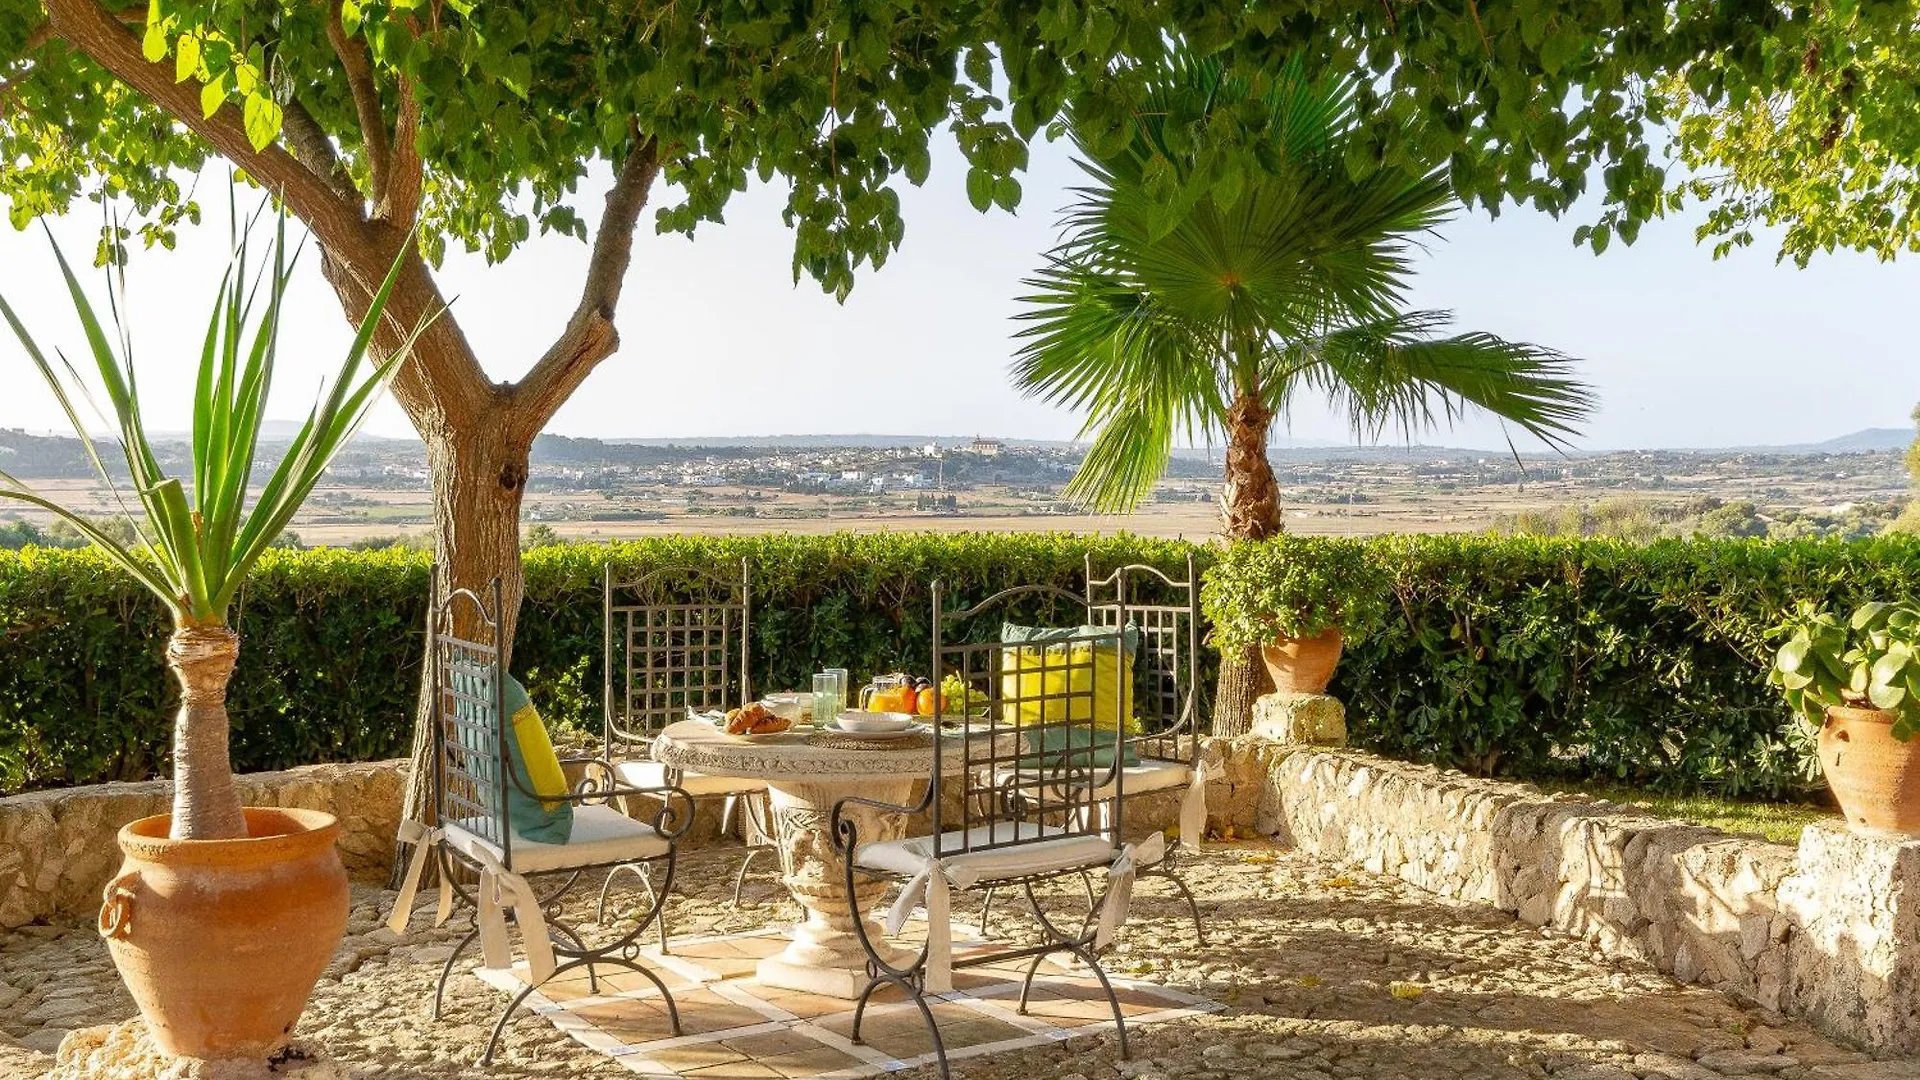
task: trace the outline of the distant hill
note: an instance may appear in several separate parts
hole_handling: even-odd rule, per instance
[[[1867,428],[1842,436],[1809,445],[1803,448],[1810,452],[1844,453],[1896,449],[1904,449],[1913,442],[1915,435],[1914,428]]]

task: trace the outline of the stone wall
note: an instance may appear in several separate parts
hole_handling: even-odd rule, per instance
[[[115,836],[124,823],[170,810],[171,782],[157,781],[68,788],[0,798],[0,929],[53,918],[89,916],[98,908],[100,890],[121,862]],[[390,865],[406,774],[404,761],[314,766],[238,777],[245,804],[326,810],[341,819],[339,848],[349,873],[359,881],[384,882]]]
[[[1254,736],[1208,747],[1226,768],[1209,795],[1216,826],[1271,835],[1302,850],[1396,876],[1439,895],[1492,904],[1526,921],[1586,939],[1609,954],[1643,960],[1683,980],[1723,990],[1768,1010],[1805,1017],[1830,1034],[1885,1051],[1920,1053],[1920,842],[1855,836],[1838,823],[1806,828],[1798,849],[1632,812],[1612,804],[1334,749],[1285,745]]]

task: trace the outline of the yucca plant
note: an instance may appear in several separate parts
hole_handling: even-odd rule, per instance
[[[270,257],[254,267],[246,244],[257,218],[236,227],[234,254],[218,289],[202,342],[193,405],[191,490],[161,469],[142,419],[131,338],[111,269],[107,282],[114,341],[49,231],[48,236],[111,409],[137,508],[127,506],[86,427],[76,402],[93,403],[78,373],[62,352],[57,369],[2,295],[0,311],[63,409],[92,464],[134,526],[137,541],[123,544],[86,517],[36,493],[12,476],[0,471],[0,497],[40,506],[64,519],[168,606],[176,624],[167,646],[167,663],[183,689],[172,746],[175,790],[170,834],[176,839],[228,839],[246,836],[247,828],[230,768],[226,689],[238,656],[239,639],[228,623],[228,610],[252,566],[284,530],[339,450],[357,428],[388,375],[408,355],[405,347],[363,373],[362,361],[402,265],[398,260],[375,294],[346,357],[283,456],[257,492],[249,492],[266,404],[271,386],[286,287],[300,251],[288,250],[284,213],[278,219]]]
[[[1225,437],[1223,531],[1229,540],[1265,540],[1283,528],[1278,491],[1267,453],[1272,421],[1304,396],[1320,396],[1345,409],[1357,434],[1376,435],[1391,426],[1407,434],[1478,406],[1553,444],[1567,437],[1589,408],[1589,394],[1570,375],[1572,360],[1552,350],[1476,332],[1445,336],[1446,313],[1404,310],[1409,247],[1445,219],[1454,200],[1444,169],[1410,170],[1374,166],[1352,77],[1314,77],[1295,64],[1253,78],[1177,49],[1148,79],[1149,100],[1118,132],[1095,131],[1077,107],[1068,118],[1079,165],[1091,179],[1065,213],[1062,240],[1028,284],[1013,381],[1026,392],[1085,413],[1091,447],[1066,493],[1098,509],[1129,511],[1163,474],[1178,436]],[[1215,729],[1230,729],[1251,710],[1254,660],[1242,650],[1224,658]],[[1264,169],[1257,177],[1219,171],[1213,136],[1223,126],[1251,134]]]

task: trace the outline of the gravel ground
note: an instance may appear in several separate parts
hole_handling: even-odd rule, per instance
[[[1554,1077],[1558,1080],[1707,1080],[1736,1076],[1777,1076],[1785,1080],[1920,1080],[1920,1068],[1844,1050],[1806,1027],[1673,980],[1637,963],[1607,959],[1580,942],[1525,926],[1497,910],[1433,898],[1409,886],[1261,844],[1219,844],[1186,868],[1209,923],[1210,943],[1197,946],[1183,907],[1163,883],[1143,882],[1110,970],[1195,992],[1230,1006],[1218,1014],[1138,1030],[1133,1061],[1119,1062],[1111,1038],[1080,1040],[955,1064],[955,1075],[986,1080],[1220,1079],[1240,1076],[1300,1080]],[[491,1070],[474,1063],[503,998],[470,975],[455,976],[441,1022],[428,1018],[434,979],[456,934],[417,928],[401,940],[379,925],[392,894],[357,889],[348,937],[302,1021],[299,1036],[357,1075],[399,1079],[469,1075],[619,1077],[631,1074],[531,1017],[515,1021]],[[28,927],[0,937],[0,1076],[42,1076],[53,1066],[52,1052],[68,1029],[125,1020],[135,1012],[90,925]],[[758,874],[740,907],[729,902],[732,862],[708,859],[682,869],[692,893],[669,908],[675,934],[730,932],[793,920],[799,911],[770,877]]]

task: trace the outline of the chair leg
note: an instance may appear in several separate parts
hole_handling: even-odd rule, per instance
[[[1108,978],[1091,949],[1079,948],[1074,950],[1093,972],[1107,996],[1113,1016],[1120,1046],[1120,1056],[1122,1060],[1130,1060],[1130,1049],[1124,1016],[1116,994]]]
[[[1161,876],[1170,881],[1186,901],[1193,923],[1198,944],[1205,947],[1206,937],[1203,922],[1194,896],[1189,887],[1179,875],[1170,869],[1154,876]]]
[[[979,932],[984,938],[988,933],[991,909],[994,897],[994,886],[988,886],[984,892],[982,909],[979,924]]]
[[[864,1013],[874,992],[888,980],[872,979],[862,991],[857,1000],[850,1032],[850,1041],[856,1045],[865,1045],[860,1033],[864,1018]]]
[[[930,1035],[942,1080],[950,1080],[950,1071],[945,1047],[936,1021],[919,988],[915,986],[908,986],[910,997],[919,1010]]]
[[[1045,958],[1045,954],[1039,954],[1034,957],[1024,977],[1017,1005],[1017,1013],[1024,1016],[1028,1013],[1030,993],[1038,968]]]
[[[763,850],[756,847],[749,847],[736,875],[733,891],[733,904],[737,908],[741,902],[744,882],[755,858]]]
[[[436,987],[431,1016],[436,1021],[441,1018],[443,994],[450,976],[461,954],[478,940],[479,932],[477,924],[457,945],[443,966]]]

